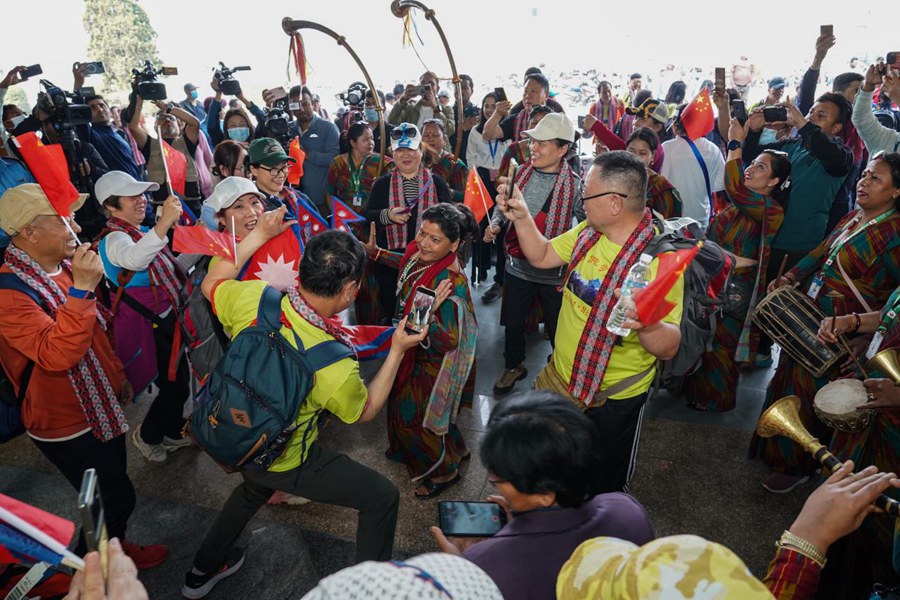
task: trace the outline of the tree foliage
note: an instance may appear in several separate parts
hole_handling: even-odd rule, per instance
[[[26,93],[21,86],[10,86],[4,101],[5,104],[13,104],[17,106],[25,112],[30,114],[31,110],[31,106]]]
[[[106,70],[102,88],[105,93],[128,91],[131,87],[131,69],[142,67],[145,60],[149,60],[156,66],[160,65],[155,41],[157,36],[146,13],[136,0],[85,0],[84,25],[89,37],[88,51],[90,60],[103,61]]]

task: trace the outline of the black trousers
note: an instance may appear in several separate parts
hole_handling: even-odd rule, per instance
[[[500,285],[504,285],[506,255],[504,241],[508,225],[502,227],[495,240],[492,245],[496,250],[496,268],[494,277],[494,281]]]
[[[248,522],[276,490],[298,495],[316,502],[353,508],[359,511],[356,541],[356,562],[370,560],[385,561],[391,558],[399,504],[399,492],[394,484],[375,471],[313,442],[306,460],[300,467],[283,473],[242,471],[244,482],[234,490],[205,537],[194,559],[194,567],[204,573],[216,570],[224,564],[226,555]]]
[[[185,422],[183,415],[184,405],[190,392],[190,374],[186,357],[182,354],[178,365],[175,381],[168,381],[168,370],[176,323],[176,317],[174,309],[164,318],[159,326],[154,328],[154,335],[158,375],[155,382],[159,388],[159,393],[153,401],[141,425],[140,435],[144,442],[151,444],[160,444],[165,436],[174,439],[179,439]]]
[[[382,324],[391,325],[390,321],[395,315],[397,298],[396,293],[399,270],[391,268],[379,263],[375,263],[375,277],[378,283],[378,299],[383,315],[386,315],[387,322]]]
[[[525,327],[535,295],[538,298],[545,315],[547,332],[550,337],[551,345],[554,344],[557,323],[562,301],[562,292],[557,291],[556,286],[531,282],[510,274],[506,272],[503,302],[503,312],[505,328],[505,368],[512,369],[523,363],[526,355],[525,348],[526,339]]]
[[[605,404],[599,407],[586,409],[585,413],[591,420],[599,433],[600,446],[598,459],[599,471],[596,483],[597,488],[591,493],[628,492],[628,484],[634,472],[644,406],[648,396],[647,392],[631,398],[618,400],[607,400]]]
[[[127,472],[126,436],[122,435],[108,442],[101,442],[89,432],[70,440],[58,442],[48,442],[33,440],[38,449],[55,465],[75,490],[79,490],[84,471],[89,468],[96,469],[105,513],[108,532],[110,537],[118,537],[120,541],[125,539],[127,522],[134,509],[136,501],[135,491]],[[87,550],[82,536],[79,541],[74,553],[81,555]]]

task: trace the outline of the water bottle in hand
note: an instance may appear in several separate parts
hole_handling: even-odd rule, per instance
[[[606,328],[613,334],[625,337],[632,333],[632,329],[624,328],[623,324],[627,320],[626,312],[635,307],[634,296],[648,285],[650,264],[653,257],[647,254],[642,254],[638,262],[632,266],[625,281],[621,287],[621,294],[609,317]]]

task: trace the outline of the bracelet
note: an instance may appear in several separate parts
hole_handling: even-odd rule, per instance
[[[860,329],[861,325],[861,318],[859,314],[853,311],[852,315],[855,319],[855,325],[853,330],[851,331],[856,332]]]
[[[95,299],[95,293],[90,290],[84,290],[76,288],[73,286],[71,286],[68,291],[68,296],[74,298],[89,300]]]
[[[785,530],[775,547],[791,549],[816,562],[820,567],[824,567],[827,561],[826,557],[821,551],[808,541],[786,530]]]
[[[380,248],[376,248],[376,254],[373,260],[376,262],[378,262],[380,258],[382,251],[382,249]]]

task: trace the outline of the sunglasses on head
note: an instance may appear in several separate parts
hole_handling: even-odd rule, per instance
[[[419,132],[418,132],[417,128],[410,126],[401,128],[399,127],[393,129],[391,133],[391,139],[395,140],[399,140],[404,137],[411,138],[416,138]]]

